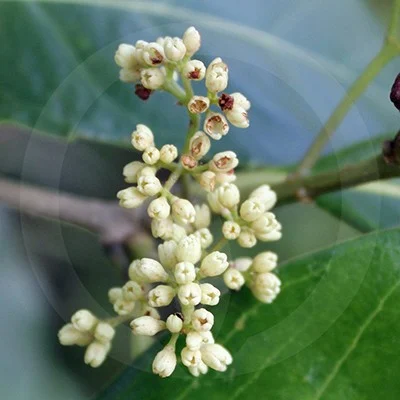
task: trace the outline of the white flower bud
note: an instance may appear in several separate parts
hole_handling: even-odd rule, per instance
[[[218,344],[207,344],[201,347],[201,354],[203,362],[209,367],[215,370],[222,372],[226,371],[227,366],[231,364],[233,360],[231,354],[222,346]]]
[[[274,230],[278,227],[278,220],[277,222],[276,217],[272,212],[268,212],[261,215],[256,221],[252,222],[251,227],[256,233],[257,234],[266,234]]]
[[[276,268],[278,259],[278,255],[272,252],[268,251],[267,252],[263,252],[257,255],[254,259],[252,265],[252,270],[253,270],[258,273],[262,273],[269,272]]]
[[[194,234],[195,235],[199,238],[202,249],[205,249],[209,247],[213,242],[213,236],[210,231],[210,230],[206,228],[202,228],[202,229],[196,231]]]
[[[240,200],[240,192],[236,185],[227,183],[221,186],[215,191],[218,195],[218,199],[220,204],[224,207],[231,209],[235,207],[239,204]]]
[[[101,343],[94,340],[87,348],[85,353],[84,360],[85,364],[89,365],[94,368],[98,367],[104,362],[109,351],[111,347],[110,342],[105,343]]]
[[[179,198],[172,202],[172,213],[174,218],[179,222],[183,224],[192,223],[195,221],[196,213],[195,209],[191,202],[185,199],[183,199]]]
[[[135,301],[141,299],[143,296],[143,288],[136,282],[132,280],[129,280],[122,288],[122,294],[123,298],[127,301]]]
[[[143,167],[146,165],[141,162],[137,161],[134,161],[124,166],[123,170],[123,174],[127,183],[136,183],[138,174]]]
[[[141,310],[141,314],[144,316],[149,316],[155,319],[161,320],[160,319],[160,315],[156,308],[152,307],[151,307],[145,303],[143,303],[142,306]]]
[[[140,69],[128,69],[124,68],[120,70],[119,74],[119,78],[122,82],[129,83],[133,83],[139,80],[141,77]]]
[[[150,176],[155,177],[155,176],[157,172],[157,168],[155,167],[144,164],[145,165],[138,173],[138,179],[141,177]]]
[[[204,63],[198,60],[192,60],[188,62],[187,62],[183,68],[182,71],[183,75],[188,79],[196,81],[199,81],[205,78],[206,68],[204,64]]]
[[[73,324],[70,323],[63,326],[58,333],[58,338],[61,345],[68,346],[75,345],[81,346],[86,346],[93,340],[92,335],[86,332],[82,332],[74,327]]]
[[[194,225],[196,229],[208,228],[211,222],[211,211],[209,207],[205,204],[197,205],[197,204],[193,207],[195,207],[196,216],[195,218]]]
[[[153,196],[157,194],[162,190],[162,186],[161,183],[157,177],[150,175],[146,175],[148,176],[141,176],[139,177],[137,187],[140,192],[144,195],[149,196]]]
[[[240,225],[235,222],[231,221],[225,221],[223,225],[222,230],[224,237],[228,240],[236,240],[238,237],[241,231],[241,229]]]
[[[176,37],[174,38],[166,38],[164,42],[164,51],[165,55],[170,61],[175,62],[182,60],[186,53],[186,48],[184,43],[182,39]]]
[[[219,290],[211,284],[207,283],[203,283],[205,284],[200,284],[200,287],[202,292],[201,303],[205,305],[208,305],[213,306],[219,303],[220,295],[221,294]]]
[[[115,54],[114,59],[117,65],[125,69],[130,69],[136,67],[138,62],[137,63],[136,54],[136,50],[134,46],[126,44],[120,44]]]
[[[194,95],[189,101],[187,107],[190,113],[195,114],[200,114],[205,112],[209,109],[210,105],[210,101],[207,97]]]
[[[234,105],[241,107],[246,111],[247,111],[250,109],[251,105],[250,101],[242,94],[237,92],[236,93],[232,93],[230,96],[234,99]]]
[[[187,50],[187,54],[189,55],[193,55],[194,53],[198,51],[201,45],[201,37],[198,31],[197,31],[193,26],[188,28],[185,32],[183,36],[183,42]]]
[[[209,204],[212,211],[217,214],[223,214],[225,209],[222,205],[219,200],[219,196],[217,191],[213,191],[215,192],[208,193],[207,198]]]
[[[158,149],[155,147],[151,146],[146,148],[142,155],[142,158],[145,163],[149,165],[153,165],[157,163],[159,161],[160,157],[160,153]]]
[[[211,277],[220,275],[229,267],[229,263],[227,260],[227,254],[216,251],[206,256],[202,261],[200,268],[201,274],[206,277],[207,276]]]
[[[113,304],[119,299],[122,298],[123,294],[122,288],[116,287],[112,288],[108,291],[108,298],[110,303]]]
[[[115,329],[109,324],[105,322],[99,322],[97,326],[96,327],[94,334],[96,340],[102,343],[106,343],[111,341],[113,338],[115,334]]]
[[[237,177],[236,176],[234,172],[234,170],[231,170],[225,173],[217,173],[216,176],[216,183],[219,184],[231,183],[235,182]]]
[[[176,251],[176,256],[178,261],[187,261],[196,264],[200,260],[202,251],[200,241],[195,235],[190,235],[185,237],[179,241]]]
[[[179,287],[178,292],[178,296],[180,301],[182,305],[186,306],[187,305],[192,305],[194,306],[199,304],[201,300],[201,290],[199,285],[195,283],[189,283]]]
[[[149,205],[147,211],[150,218],[163,219],[168,218],[170,214],[170,206],[166,198],[164,197],[160,197],[160,198],[153,200]]]
[[[246,248],[250,248],[254,247],[257,243],[257,239],[252,229],[246,228],[248,227],[243,227],[240,234],[238,238],[238,243],[241,247]]]
[[[195,310],[192,315],[192,323],[193,329],[194,329],[199,332],[203,332],[211,330],[214,323],[214,317],[212,313],[203,308],[202,308]]]
[[[71,317],[71,321],[74,327],[78,330],[82,332],[87,332],[92,330],[97,323],[98,321],[96,317],[89,311],[84,309],[78,311]]]
[[[146,67],[147,67],[147,65],[144,60],[143,57],[144,50],[148,44],[148,42],[143,40],[139,40],[135,43],[136,51],[136,57],[137,61],[141,66]]]
[[[227,110],[226,109],[225,114],[229,122],[233,125],[239,128],[248,128],[250,124],[249,122],[248,115],[247,111],[243,108],[239,106],[234,105],[232,109],[231,110]]]
[[[277,222],[276,227],[272,230],[270,231],[265,233],[261,232],[256,232],[256,235],[258,239],[264,242],[276,241],[281,239],[282,235],[281,228],[281,226],[279,222]]]
[[[232,268],[228,268],[225,272],[223,276],[224,281],[226,285],[229,289],[235,290],[237,291],[241,289],[245,282],[245,280],[242,274],[242,273],[237,270]]]
[[[211,62],[211,63],[208,67],[206,73],[206,86],[209,91],[214,93],[219,92],[225,90],[228,84],[228,68],[226,64],[222,62],[221,58],[217,58]]]
[[[176,224],[173,224],[172,235],[171,239],[178,243],[181,240],[188,235],[185,228],[180,225]]]
[[[132,187],[122,190],[117,193],[117,198],[120,200],[119,203],[122,207],[127,208],[136,208],[138,207],[146,200],[147,196],[145,196],[135,187]]]
[[[240,208],[240,215],[242,219],[248,222],[252,222],[256,220],[262,216],[266,210],[265,205],[265,204],[260,198],[256,197],[253,197],[249,199],[245,201],[244,201]]]
[[[204,190],[208,192],[213,192],[215,187],[216,181],[216,175],[214,172],[210,171],[204,171],[200,176],[199,183]]]
[[[163,63],[164,59],[164,51],[163,47],[159,44],[155,42],[151,42],[153,43],[148,43],[144,48],[143,50],[142,57],[145,63],[150,66],[157,66]]]
[[[152,369],[153,373],[158,375],[163,378],[168,377],[172,374],[176,367],[177,359],[174,346],[170,345],[166,345],[164,349],[157,353],[152,365]]]
[[[195,331],[189,331],[186,337],[186,345],[188,349],[193,350],[199,350],[201,346],[203,343],[203,338],[199,332]]]
[[[166,321],[166,326],[168,330],[172,333],[179,333],[182,329],[183,325],[183,321],[182,320],[179,316],[175,314],[170,314]]]
[[[132,137],[131,142],[134,148],[138,150],[139,151],[144,151],[145,149],[154,145],[154,136],[151,130],[147,126],[142,124],[138,124],[136,127],[136,130],[132,132]]]
[[[183,364],[187,367],[195,367],[201,363],[201,354],[199,350],[192,350],[187,347],[182,348],[181,356],[181,360]]]
[[[194,134],[190,141],[190,145],[189,146],[191,155],[197,160],[199,160],[208,153],[209,149],[210,151],[211,143],[209,138],[203,131],[199,131]]]
[[[232,262],[230,266],[235,269],[241,272],[246,272],[252,266],[253,260],[249,257],[241,257],[243,258],[239,258]]]
[[[166,241],[158,246],[158,254],[160,262],[165,268],[172,269],[177,263],[177,259],[175,254],[177,247],[177,246],[176,242],[171,240],[172,241]]]
[[[165,322],[150,316],[143,316],[133,320],[130,324],[130,326],[134,334],[137,335],[153,336],[166,328]]]
[[[141,70],[141,82],[144,87],[151,90],[156,90],[160,88],[164,83],[166,78],[163,72],[158,68],[147,68],[149,69],[145,69]]]
[[[192,367],[188,367],[188,369],[191,374],[196,377],[200,376],[201,374],[205,374],[208,372],[208,368],[206,364],[204,362],[200,361],[200,363],[196,366]]]
[[[166,219],[157,220],[159,219],[153,219],[151,223],[151,229],[153,237],[158,238],[160,238],[164,240],[168,240],[172,238],[173,230],[173,225],[174,225],[171,219],[168,218]]]
[[[277,200],[277,196],[275,192],[267,185],[263,185],[256,189],[250,194],[249,198],[259,198],[264,204],[266,211],[272,209],[274,205],[275,205]]]
[[[175,291],[172,287],[165,285],[159,285],[153,289],[149,291],[148,296],[148,302],[151,307],[163,307],[169,305],[175,296],[176,292]]]
[[[266,273],[257,274],[251,287],[252,291],[256,298],[265,303],[270,303],[276,298],[280,291],[281,282],[277,276],[268,272]]]
[[[129,314],[133,311],[135,307],[135,303],[134,301],[126,300],[124,298],[120,298],[115,301],[113,309],[119,315],[125,315]]]
[[[136,267],[136,273],[139,280],[150,283],[159,282],[166,282],[168,279],[168,275],[162,266],[158,261],[148,258],[142,258]]]
[[[213,335],[211,331],[201,331],[203,332],[199,332],[202,337],[203,341],[203,343],[208,344],[216,343],[215,342]]]
[[[223,114],[215,113],[210,111],[207,115],[205,119],[203,129],[209,136],[215,140],[219,140],[229,132],[229,126],[227,121]]]
[[[193,282],[195,280],[196,276],[195,266],[192,263],[188,262],[181,262],[175,265],[174,275],[177,283],[181,285]]]
[[[211,169],[216,172],[226,172],[230,171],[235,168],[236,168],[239,163],[238,159],[235,152],[229,151],[224,151],[226,152],[221,152],[216,154],[213,158],[213,159],[210,163],[210,169]]]
[[[171,164],[178,156],[178,151],[177,147],[171,144],[166,144],[161,148],[160,153],[160,159],[163,163],[167,164]]]

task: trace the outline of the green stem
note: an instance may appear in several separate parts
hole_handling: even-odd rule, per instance
[[[171,94],[178,99],[179,102],[183,105],[187,104],[187,97],[186,93],[179,84],[172,79],[168,79],[165,83],[164,82],[163,89]]]

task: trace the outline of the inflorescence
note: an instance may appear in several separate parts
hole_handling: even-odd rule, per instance
[[[238,291],[246,284],[260,302],[271,303],[279,293],[281,282],[272,272],[277,264],[277,255],[271,251],[262,252],[254,258],[247,257],[231,260],[221,250],[228,241],[236,241],[242,248],[251,248],[259,241],[266,242],[280,240],[281,226],[271,211],[277,200],[275,192],[266,185],[257,188],[242,203],[239,189],[235,184],[235,169],[240,162],[234,152],[226,151],[215,154],[207,163],[204,159],[211,147],[211,139],[218,140],[228,133],[230,124],[243,129],[249,127],[248,112],[251,103],[241,93],[225,94],[228,83],[228,66],[218,57],[207,66],[192,57],[200,48],[201,38],[199,32],[191,26],[181,38],[162,37],[151,43],[140,40],[135,45],[121,44],[116,52],[115,61],[121,67],[120,80],[136,84],[136,94],[146,101],[155,90],[163,90],[175,96],[181,105],[187,107],[190,123],[185,145],[180,156],[175,145],[167,144],[160,148],[156,147],[153,132],[146,125],[138,125],[132,135],[132,146],[142,153],[142,162],[134,161],[124,167],[123,172],[126,182],[134,185],[117,193],[122,208],[137,208],[146,202],[153,237],[161,241],[158,247],[158,259],[144,258],[133,261],[129,268],[129,280],[124,286],[110,289],[109,298],[118,316],[109,320],[100,320],[87,310],[80,310],[72,316],[71,321],[59,331],[60,344],[87,346],[84,362],[94,367],[100,366],[110,350],[116,326],[129,319],[133,334],[152,336],[162,331],[168,331],[170,335],[169,343],[156,356],[153,362],[153,372],[165,378],[173,373],[177,363],[176,344],[179,336],[185,336],[185,345],[179,358],[194,376],[206,373],[209,368],[224,372],[232,362],[232,356],[222,345],[216,344],[211,332],[215,316],[205,307],[217,306],[222,292],[210,282],[210,278],[220,277],[229,289]],[[173,194],[171,189],[184,174],[197,181],[207,195],[207,204],[193,204],[189,200]],[[225,221],[222,226],[222,238],[215,244],[209,228],[214,214],[221,216]],[[179,307],[162,321],[158,308],[170,305],[175,298]],[[192,81],[205,81],[207,96],[194,95]],[[164,183],[156,176],[160,169],[171,171],[169,177]],[[203,115],[203,130],[198,129]]]

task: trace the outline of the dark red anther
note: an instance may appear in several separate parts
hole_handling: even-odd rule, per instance
[[[399,73],[396,78],[392,87],[390,95],[390,99],[393,103],[396,108],[400,111],[400,73]]]
[[[137,84],[135,88],[135,93],[140,99],[145,101],[148,100],[152,92],[152,90],[146,88],[141,84]]]
[[[223,111],[230,110],[232,110],[234,103],[234,98],[231,96],[227,94],[223,93],[220,97],[218,102],[220,107]]]

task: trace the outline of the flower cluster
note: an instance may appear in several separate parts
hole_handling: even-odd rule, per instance
[[[222,250],[227,241],[236,240],[241,247],[251,248],[259,241],[277,241],[281,236],[281,226],[271,211],[276,202],[276,195],[266,184],[255,190],[241,203],[239,188],[233,183],[236,179],[235,170],[240,161],[232,150],[218,153],[205,160],[212,146],[212,140],[218,140],[228,133],[230,125],[246,129],[249,125],[248,112],[251,103],[240,93],[227,94],[223,92],[228,86],[228,66],[218,57],[207,66],[192,57],[200,47],[201,38],[196,29],[191,27],[179,38],[164,37],[152,42],[138,41],[135,45],[121,44],[116,52],[115,61],[121,67],[120,78],[126,82],[136,83],[136,94],[146,100],[154,90],[164,90],[175,96],[181,105],[186,107],[191,121],[185,145],[180,154],[172,143],[157,148],[153,133],[149,127],[139,124],[132,134],[132,146],[141,153],[142,161],[134,161],[124,167],[123,173],[126,182],[132,186],[117,192],[121,207],[136,208],[146,203],[153,237],[159,240],[157,259],[145,258],[134,260],[129,267],[129,281],[123,286],[110,289],[108,298],[119,316],[108,322],[99,322],[93,317],[93,322],[76,325],[75,319],[59,331],[61,344],[89,345],[85,361],[94,367],[100,365],[110,348],[109,344],[114,333],[113,326],[128,319],[134,335],[152,336],[165,331],[170,335],[168,343],[156,356],[153,362],[153,372],[163,377],[171,376],[177,364],[176,343],[183,336],[186,344],[180,352],[180,360],[194,376],[206,373],[209,368],[224,372],[233,360],[228,350],[216,343],[212,331],[215,317],[209,309],[219,303],[221,293],[214,283],[218,279],[230,289],[238,291],[246,284],[258,300],[270,304],[280,292],[280,280],[273,272],[277,264],[277,255],[271,252],[262,252],[254,258],[241,258],[231,261]],[[197,181],[204,191],[207,203],[195,204],[171,191],[183,174]],[[213,213],[223,217],[222,238],[215,244],[210,228]],[[195,95],[190,81],[205,81],[207,96]],[[105,331],[106,324],[112,329],[106,340],[98,338],[98,329]],[[165,182],[159,178],[161,169],[171,171]],[[89,319],[87,311],[79,311]]]

